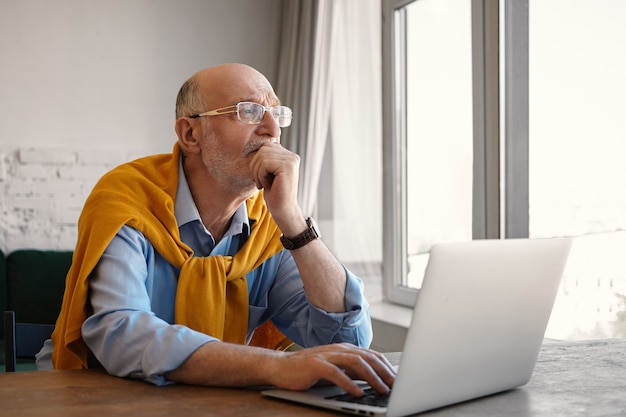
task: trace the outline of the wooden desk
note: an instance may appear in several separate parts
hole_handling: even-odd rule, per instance
[[[262,397],[258,391],[249,389],[230,389],[210,388],[178,384],[160,387],[141,381],[118,378],[96,370],[83,371],[53,371],[8,373],[0,374],[0,416],[39,417],[51,416],[68,417],[102,417],[123,416],[141,417],[248,416],[324,416],[317,410],[312,410],[295,405],[270,400]]]
[[[184,416],[253,416],[257,417],[304,416],[337,416],[341,414],[311,408],[262,397],[255,389],[225,389],[178,385],[157,387],[145,382],[112,377],[100,371],[84,371],[67,371],[0,373],[0,416],[40,417],[53,416],[72,417],[131,416],[135,417]],[[626,415],[626,338],[601,341],[545,343],[543,347],[532,379],[526,386],[504,393],[429,412],[422,415],[451,417],[460,416],[608,416]]]

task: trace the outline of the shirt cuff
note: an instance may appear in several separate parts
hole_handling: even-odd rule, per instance
[[[369,305],[364,296],[363,281],[346,269],[347,282],[345,292],[345,298],[346,312],[340,313],[329,313],[313,305],[310,314],[311,323],[316,323],[314,330],[322,341],[326,344],[338,342],[348,342],[361,347],[368,347],[372,339],[371,321],[369,311]]]

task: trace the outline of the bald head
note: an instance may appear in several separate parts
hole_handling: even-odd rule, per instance
[[[278,104],[278,100],[271,85],[265,76],[253,68],[245,64],[231,63],[208,68],[199,71],[183,84],[178,94],[176,105],[176,118],[197,114],[214,108],[223,107],[234,104],[240,101],[251,101],[273,105]]]

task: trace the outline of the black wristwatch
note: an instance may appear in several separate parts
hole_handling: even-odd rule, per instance
[[[296,236],[292,238],[288,238],[281,234],[280,240],[282,244],[286,249],[291,250],[295,250],[300,248],[304,246],[314,240],[318,239],[321,235],[318,227],[315,221],[312,217],[308,217],[306,221],[308,228],[303,232]]]

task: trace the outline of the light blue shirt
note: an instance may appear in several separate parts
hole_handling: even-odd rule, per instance
[[[90,277],[90,310],[82,329],[82,336],[91,351],[109,373],[117,376],[143,379],[158,385],[167,384],[164,373],[178,368],[193,352],[206,343],[219,341],[212,337],[175,323],[174,317],[177,283],[179,271],[155,251],[151,243],[138,230],[124,225],[111,242]],[[346,269],[345,313],[328,313],[310,304],[306,297],[297,267],[289,251],[282,250],[246,275],[249,293],[248,342],[257,326],[270,319],[291,340],[305,347],[338,342],[348,342],[365,348],[370,345],[372,337],[371,322],[361,280]],[[224,237],[217,244],[201,221],[183,172],[180,166],[178,190],[175,203],[175,213],[182,241],[193,249],[195,256],[234,255],[250,236],[250,226],[245,203],[238,208]],[[38,369],[50,368],[52,344],[48,341],[38,356]]]

